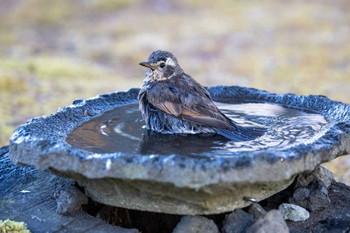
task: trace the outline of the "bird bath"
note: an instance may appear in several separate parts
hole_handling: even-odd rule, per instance
[[[221,136],[205,135],[172,135],[155,133],[151,131],[144,129],[143,122],[137,103],[123,105],[107,112],[78,127],[69,134],[66,140],[69,144],[82,149],[96,153],[113,153],[117,152],[132,153],[137,153],[141,155],[150,155],[154,154],[165,155],[180,155],[188,157],[202,157],[204,158],[242,156],[241,153],[248,151],[257,151],[265,149],[279,151],[294,147],[303,143],[310,143],[315,141],[325,133],[331,126],[324,116],[320,114],[284,107],[280,105],[265,103],[246,103],[242,102],[232,103],[216,103],[224,114],[242,126],[263,126],[268,128],[267,132],[261,137],[251,141],[237,142],[233,142]]]
[[[207,214],[227,212],[250,204],[249,199],[262,200],[287,187],[298,173],[308,170],[312,170],[321,163],[350,152],[350,106],[321,96],[299,96],[291,94],[280,95],[254,89],[238,87],[213,87],[208,89],[220,109],[229,117],[243,126],[259,126],[268,128],[263,136],[252,141],[242,142],[232,142],[220,136],[214,135],[165,135],[147,131],[143,126],[141,115],[138,109],[137,100],[138,89],[98,96],[91,99],[74,101],[71,106],[61,109],[52,115],[33,119],[16,130],[11,138],[10,157],[15,163],[30,165],[63,176],[72,178],[85,188],[86,193],[95,200],[105,204],[134,209],[177,214]]]

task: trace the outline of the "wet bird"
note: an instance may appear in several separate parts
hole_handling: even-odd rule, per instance
[[[265,131],[260,128],[244,127],[238,125],[222,113],[214,103],[209,93],[204,87],[183,71],[176,58],[172,53],[165,51],[158,50],[151,53],[147,62],[141,62],[140,65],[148,68],[146,72],[144,83],[138,95],[140,109],[147,128],[154,131],[167,134],[177,134],[216,133],[234,141],[243,141],[252,140],[262,135]]]

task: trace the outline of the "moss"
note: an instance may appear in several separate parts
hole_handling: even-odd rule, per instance
[[[8,75],[1,75],[0,73],[0,90],[6,91],[7,92],[11,92],[14,94],[20,94],[24,91],[28,90],[29,87],[28,86],[23,80],[21,77]]]
[[[8,220],[0,220],[0,233],[30,233],[30,232],[27,228],[26,224],[23,222],[19,222]]]
[[[15,34],[12,33],[8,28],[4,29],[0,27],[0,43],[3,47],[7,46],[6,47],[15,43],[16,41],[17,43],[17,39],[15,35]]]
[[[86,78],[99,76],[106,75],[106,71],[97,67],[92,64],[73,59],[65,57],[51,56],[39,56],[41,57],[32,58],[26,62],[26,70],[36,75],[44,77],[64,78],[71,77],[84,77]]]
[[[64,22],[71,17],[74,13],[74,2],[67,0],[56,1],[48,0],[28,0],[23,2],[23,6],[18,8],[18,9],[13,16],[13,21],[17,21],[21,19],[27,19],[21,23],[24,24],[31,24],[41,26],[49,26],[55,24],[59,24]]]
[[[121,9],[125,7],[129,6],[135,2],[135,0],[97,0],[93,1],[90,1],[90,5],[89,8],[94,10],[97,11],[113,11]]]

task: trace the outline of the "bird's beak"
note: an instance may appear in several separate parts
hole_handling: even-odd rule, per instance
[[[148,62],[143,62],[139,63],[139,65],[149,68],[153,70],[157,69],[156,68],[156,65],[152,63]]]

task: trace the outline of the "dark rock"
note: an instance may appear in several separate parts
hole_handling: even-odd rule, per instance
[[[333,179],[333,175],[330,171],[325,168],[321,166],[317,166],[315,170],[311,172],[305,172],[298,175],[297,179],[296,188],[301,187],[305,187],[315,180],[317,180],[320,182],[327,188],[330,186]]]
[[[315,183],[315,188],[311,189],[311,191],[309,197],[310,202],[309,207],[310,211],[314,211],[329,207],[329,206],[331,203],[331,202],[328,195],[328,191],[326,187],[322,184],[320,183],[316,184]]]
[[[186,216],[182,217],[179,223],[178,223],[173,231],[173,233],[219,233],[218,229],[213,220],[208,219],[208,218],[200,216]]]
[[[289,231],[288,227],[281,214],[278,210],[271,210],[262,218],[258,220],[251,226],[247,229],[247,233],[289,233]]]
[[[301,206],[311,211],[315,211],[323,209],[329,206],[330,200],[328,196],[328,188],[331,184],[333,179],[333,174],[325,168],[319,165],[314,171],[310,172],[305,172],[299,175],[298,176],[297,181],[295,186],[296,188],[292,198],[291,197],[290,202]]]
[[[299,205],[311,211],[315,211],[320,210],[329,206],[331,202],[328,196],[328,191],[327,189],[322,182],[318,180],[314,180],[308,186],[304,188],[300,188],[296,189],[294,193],[292,199],[291,197],[289,201],[294,204]]]
[[[248,212],[252,215],[253,215],[254,219],[256,220],[260,218],[263,218],[266,214],[267,213],[263,207],[259,204],[257,203],[253,203],[249,208]]]
[[[222,233],[241,233],[245,232],[248,227],[254,223],[254,219],[253,216],[246,212],[240,209],[238,209],[231,213],[226,215],[224,220],[223,223],[222,229]]]
[[[301,206],[311,211],[316,211],[328,207],[330,203],[330,200],[328,196],[328,189],[333,179],[333,174],[325,168],[319,165],[314,171],[310,172],[305,172],[299,175],[298,176],[297,181],[295,186],[296,188],[292,198],[291,197],[290,202]]]
[[[299,205],[305,208],[308,208],[309,204],[309,202],[310,190],[306,188],[300,188],[296,189],[292,197],[289,201],[294,204]]]
[[[88,198],[79,190],[75,187],[74,186],[70,186],[65,189],[56,191],[54,194],[57,204],[57,212],[62,215],[67,215],[72,214],[78,211],[79,210],[81,210],[81,206],[88,203]]]
[[[328,194],[331,201],[331,205],[327,208],[323,208],[312,212],[310,212],[310,217],[305,221],[301,222],[297,222],[287,221],[287,223],[291,233],[304,233],[315,232],[326,233],[331,232],[338,233],[350,232],[350,187],[344,184],[333,181],[331,185],[328,190]]]
[[[309,212],[305,209],[299,206],[292,204],[284,203],[280,205],[278,209],[279,211],[283,216],[285,220],[288,220],[296,222],[300,221],[304,221],[308,219],[310,215],[309,216]]]

